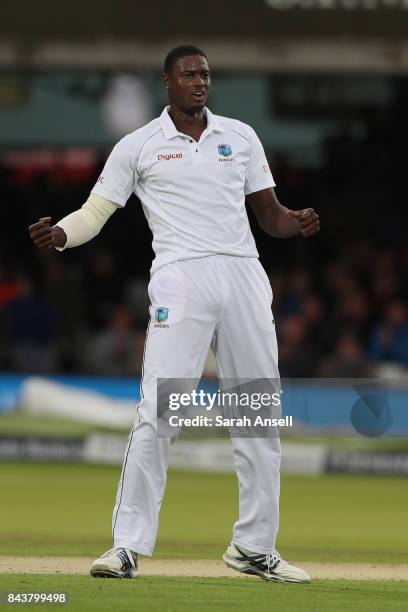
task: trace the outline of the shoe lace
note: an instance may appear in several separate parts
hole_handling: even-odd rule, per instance
[[[265,565],[266,563],[268,573],[271,573],[277,566],[281,561],[282,563],[282,559],[277,551],[274,553],[270,553],[266,554],[265,559]]]

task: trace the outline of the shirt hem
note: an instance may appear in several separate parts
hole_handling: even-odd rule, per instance
[[[245,196],[247,196],[257,192],[268,188],[272,188],[276,187],[276,183],[272,180],[273,181],[269,181],[260,184],[255,187],[250,189],[250,191],[245,191]]]

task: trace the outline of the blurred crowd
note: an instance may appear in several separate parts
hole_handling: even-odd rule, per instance
[[[315,270],[301,266],[291,269],[288,275],[286,270],[271,271],[271,281],[275,296],[274,305],[279,339],[280,369],[282,376],[303,377],[368,377],[374,375],[379,363],[399,364],[408,367],[408,330],[407,285],[401,280],[408,277],[408,246],[400,249],[376,251],[373,242],[361,240],[345,247],[337,258],[325,261]]]
[[[116,376],[135,376],[141,373],[145,333],[149,304],[146,278],[120,275],[113,250],[95,249],[84,262],[66,262],[61,254],[53,254],[43,259],[41,280],[37,281],[26,270],[10,270],[3,263],[0,267],[0,369],[23,372],[70,372]],[[348,245],[337,257],[324,261],[317,267],[296,262],[288,267],[278,265],[268,269],[274,296],[273,309],[279,341],[280,370],[283,377],[368,377],[374,375],[374,367],[383,362],[408,367],[408,326],[407,285],[401,281],[408,277],[408,245],[399,249],[376,251],[373,241],[361,240]]]

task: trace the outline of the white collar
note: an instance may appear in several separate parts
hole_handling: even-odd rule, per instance
[[[160,123],[163,133],[164,137],[168,140],[173,138],[177,136],[183,135],[178,131],[169,114],[169,110],[170,106],[166,106],[161,114],[159,119]],[[204,111],[207,121],[207,126],[205,131],[208,133],[213,132],[218,132],[222,133],[224,131],[217,120],[214,114],[206,107],[204,107]]]

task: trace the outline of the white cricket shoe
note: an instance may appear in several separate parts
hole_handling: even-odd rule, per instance
[[[280,582],[307,583],[311,582],[309,575],[301,569],[284,561],[276,551],[274,554],[263,554],[255,553],[243,550],[232,543],[231,543],[224,554],[223,559],[227,566],[242,573],[258,576],[265,580]]]
[[[109,550],[93,562],[90,570],[90,574],[95,577],[114,578],[136,578],[138,575],[138,569],[137,554],[133,553],[129,550],[124,548],[114,548]]]

